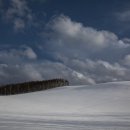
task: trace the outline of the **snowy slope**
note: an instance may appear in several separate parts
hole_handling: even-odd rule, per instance
[[[74,86],[67,86],[53,89],[45,91],[31,93],[18,95],[8,96],[0,96],[0,130],[11,130],[15,129],[10,127],[12,121],[15,125],[17,130],[18,125],[20,130],[33,129],[30,125],[27,127],[20,126],[19,122],[24,120],[28,121],[32,123],[32,125],[36,123],[35,121],[45,121],[40,124],[41,127],[35,126],[38,130],[43,129],[47,130],[54,129],[58,129],[59,123],[61,128],[61,123],[63,124],[71,123],[76,125],[76,124],[80,123],[81,127],[80,129],[85,129],[88,122],[88,120],[90,124],[95,121],[104,121],[110,125],[105,125],[110,127],[115,126],[112,121],[117,123],[116,126],[119,126],[119,124],[124,123],[121,127],[124,130],[130,129],[130,82],[128,81],[126,82],[117,82],[101,84],[94,85]],[[52,120],[54,125],[51,129],[49,126],[45,127],[45,122],[48,123],[47,121],[52,122]],[[99,127],[102,124],[96,122]],[[112,130],[116,128],[114,127],[110,129]],[[14,119],[20,120],[18,122]],[[70,127],[73,129],[75,126]],[[105,128],[103,125],[103,129],[105,130]],[[119,127],[118,130],[122,130]],[[9,123],[4,124],[8,121]],[[26,126],[24,121],[23,124]],[[77,121],[76,123],[73,121]],[[88,129],[91,130],[91,128]],[[33,119],[33,124],[32,122]]]

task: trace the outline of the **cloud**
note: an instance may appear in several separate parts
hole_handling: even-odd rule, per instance
[[[80,73],[74,70],[72,73],[72,76],[75,77],[75,81],[74,81],[75,83],[77,79],[77,83],[75,84],[80,84],[78,83],[83,84],[95,84],[97,82],[93,81],[95,80],[87,76],[83,75],[84,74],[80,72]],[[79,81],[80,81],[80,82],[79,83]]]
[[[117,19],[121,21],[122,22],[129,22],[130,20],[130,10],[126,10],[126,11],[116,13],[116,15]]]
[[[54,78],[64,78],[70,80],[70,83],[75,84],[93,84],[96,82],[88,76],[86,76],[81,73],[66,66],[66,65],[59,62],[47,61],[46,60],[40,61],[37,60],[37,55],[31,47],[26,46],[15,49],[8,49],[0,51],[0,83],[3,84],[12,83],[29,81],[34,80],[40,80]],[[33,63],[32,61],[33,59]]]
[[[22,47],[18,49],[12,49],[4,50],[0,51],[0,62],[3,64],[21,64],[21,62],[23,62],[24,60],[24,62],[28,60],[33,60],[37,58],[37,54],[34,52],[32,48],[28,47]]]
[[[14,28],[15,30],[19,30],[25,28],[25,24],[24,20],[20,19],[18,19],[14,21]]]
[[[80,42],[80,45],[84,45],[83,44],[88,48],[89,47],[94,49],[94,47],[99,47],[97,48],[95,49],[101,49],[107,47],[110,45],[116,45],[117,47],[123,45],[125,46],[125,44],[121,43],[117,36],[113,33],[108,31],[103,30],[99,30],[99,31],[91,27],[86,27],[81,23],[73,21],[68,17],[63,15],[60,15],[60,16],[53,19],[47,26],[53,33],[51,36],[53,39],[53,37],[58,39],[62,41],[63,40],[67,40],[68,37],[68,42],[70,42],[65,44],[70,44],[71,41],[73,45],[73,42],[77,42],[75,44]]]
[[[26,56],[30,59],[36,59],[37,58],[37,54],[33,51],[33,49],[29,47],[25,47],[22,53],[20,53],[24,56]]]
[[[86,27],[81,23],[73,21],[68,17],[63,15],[62,15],[55,18],[48,24],[47,25],[47,31],[44,31],[42,36],[45,38],[46,38],[46,42],[44,42],[43,47],[43,49],[48,51],[49,53],[51,50],[51,53],[53,57],[59,59],[61,56],[64,60],[67,56],[67,58],[72,58],[85,59],[87,58],[95,60],[96,59],[106,60],[110,62],[115,60],[116,61],[120,60],[121,57],[119,56],[124,56],[128,53],[127,49],[130,48],[130,44],[127,43],[120,39],[113,33],[108,31],[102,30],[97,30],[91,27]]]
[[[33,18],[31,10],[28,6],[26,1],[24,0],[11,0],[10,5],[6,11],[5,10],[4,18],[8,21],[6,22],[11,22],[13,24],[14,28],[16,31],[21,30],[23,30],[24,29],[26,25],[31,24],[33,20]]]
[[[128,79],[128,75],[126,74],[128,71],[129,70],[118,63],[114,63],[112,64],[108,62],[100,60],[95,61],[88,59],[82,61],[77,59],[73,59],[75,60],[68,61],[67,66],[68,66],[81,73],[85,76],[89,75],[89,77],[95,81],[97,83],[99,83],[111,81],[118,81]]]
[[[74,45],[80,44],[80,46],[84,46],[86,50],[88,48],[95,49],[95,50],[104,48],[108,46],[108,44],[113,43],[116,41],[117,41],[117,36],[113,33],[106,31],[98,31],[90,27],[85,27],[80,23],[72,21],[70,18],[63,15],[59,16],[61,17],[56,17],[48,26],[53,32],[54,33],[50,36],[54,36],[51,38],[57,38],[59,40],[59,44],[62,43],[63,40],[66,41],[66,44],[69,45],[69,43],[71,48],[71,45],[76,44]]]
[[[46,61],[39,63],[28,63],[8,65],[9,64],[0,64],[0,83],[3,84],[11,83],[22,82],[34,80],[39,80],[55,78],[64,78],[69,80],[71,84],[93,84],[95,83],[93,79],[89,78],[88,76],[84,76],[81,74],[71,69],[63,64],[54,62]]]
[[[26,64],[27,65],[16,65],[18,64],[14,65],[1,65],[0,63],[0,71],[1,69],[0,78],[0,83],[3,84],[12,83],[23,82],[33,80],[39,80],[43,78],[41,76],[40,73],[36,72],[38,71],[30,65]]]
[[[130,54],[129,54],[127,55],[126,55],[122,62],[123,62],[124,65],[130,66]]]
[[[38,71],[37,70],[37,69],[32,66],[31,62],[36,60],[37,59],[37,55],[33,50],[31,47],[26,46],[15,49],[8,49],[0,51],[0,83],[3,84],[11,83],[34,80],[41,80],[42,78],[42,77]]]
[[[94,28],[85,26],[81,23],[72,20],[68,16],[61,15],[52,19],[46,26],[41,35],[43,42],[39,44],[40,47],[38,55],[34,50],[34,49],[28,46],[24,46],[19,48],[8,49],[0,51],[0,83],[20,82],[23,81],[38,80],[54,78],[64,78],[69,80],[71,84],[92,84],[113,81],[130,80],[129,59],[130,61],[129,51],[130,49],[129,38],[119,39],[117,35],[111,32],[104,30],[98,30]]]
[[[92,84],[105,82],[112,81],[128,80],[130,76],[130,71],[117,63],[115,64],[111,64],[107,62],[103,61],[93,61],[88,59],[85,61],[81,61],[77,60],[69,61],[69,64],[65,64],[58,62],[47,61],[35,62],[25,62],[22,58],[18,60],[22,61],[17,63],[12,64],[6,63],[0,64],[0,82],[1,84],[10,83],[21,82],[33,80],[39,80],[55,78],[64,78],[69,80],[71,82],[69,83],[74,85],[83,84]]]
[[[130,44],[130,38],[124,38],[122,39],[125,43]]]
[[[42,36],[47,39],[46,40],[46,41],[43,45],[43,50],[46,50],[47,54],[55,60],[60,62],[64,64],[66,66],[73,70],[73,76],[76,76],[79,82],[80,81],[85,77],[87,80],[86,84],[87,82],[88,84],[88,79],[90,78],[91,83],[98,83],[112,81],[129,80],[130,78],[128,78],[130,73],[129,69],[124,66],[121,62],[125,56],[129,54],[130,46],[128,40],[126,41],[127,38],[123,39],[119,39],[117,35],[111,32],[103,30],[98,30],[91,27],[86,27],[81,23],[73,21],[69,17],[62,15],[59,16],[54,18],[46,27],[47,31],[43,32]]]

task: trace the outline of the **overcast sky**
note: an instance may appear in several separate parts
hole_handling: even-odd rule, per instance
[[[130,80],[130,0],[0,0],[0,84],[14,83],[19,82],[35,80],[41,80],[55,78],[64,78],[69,80],[71,84],[91,84],[114,81]]]

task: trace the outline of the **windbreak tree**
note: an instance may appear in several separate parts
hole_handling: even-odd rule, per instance
[[[63,79],[50,79],[52,80],[37,81],[26,82],[22,83],[12,84],[5,85],[0,87],[0,95],[10,95],[19,94],[32,92],[44,90],[54,88],[56,87],[67,86],[69,85],[69,82],[67,80]]]

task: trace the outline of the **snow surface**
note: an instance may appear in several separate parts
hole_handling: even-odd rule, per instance
[[[124,82],[120,82],[106,83],[94,85],[74,86],[67,86],[53,89],[44,91],[30,93],[10,96],[0,96],[0,130],[130,130],[130,81],[126,81]]]

